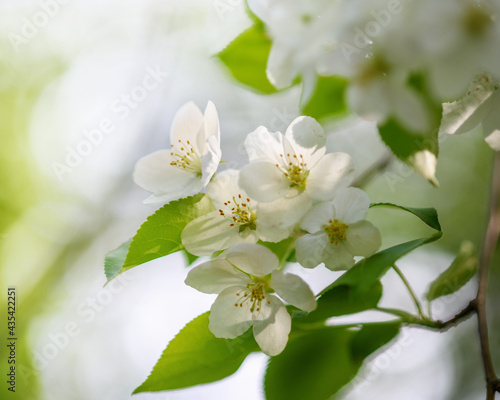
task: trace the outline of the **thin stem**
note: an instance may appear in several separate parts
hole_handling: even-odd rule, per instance
[[[364,187],[368,182],[372,180],[377,173],[382,172],[388,167],[391,162],[393,158],[390,153],[387,153],[380,158],[380,159],[376,161],[364,171],[356,178],[352,184],[352,186],[357,187]]]
[[[493,400],[495,397],[495,392],[499,390],[500,385],[496,375],[491,357],[487,323],[486,308],[486,299],[488,284],[489,270],[498,240],[500,229],[500,211],[499,207],[500,187],[500,152],[496,152],[492,176],[488,224],[479,263],[479,283],[477,297],[478,329],[481,348],[481,352],[486,379],[487,389],[487,400]]]
[[[411,286],[410,284],[402,272],[397,266],[398,265],[394,264],[392,266],[395,271],[401,279],[406,287],[409,293],[413,300],[418,311],[419,316],[424,319],[427,319],[424,314],[423,311],[422,306]]]
[[[418,317],[410,314],[405,311],[397,309],[377,307],[375,310],[393,315],[398,316],[403,324],[411,325],[415,325],[435,330],[445,331],[452,327],[457,325],[472,316],[476,310],[476,300],[472,300],[466,307],[449,320],[443,322],[439,320],[435,321],[425,318]]]

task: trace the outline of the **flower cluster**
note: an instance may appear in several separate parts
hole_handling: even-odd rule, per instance
[[[460,120],[468,119],[474,113],[473,121],[462,126],[462,131],[482,123],[489,143],[495,150],[500,147],[497,121],[486,111],[480,96],[485,95],[468,89],[471,82],[481,80],[485,74],[491,77],[490,83],[500,80],[500,54],[493,50],[500,46],[500,27],[498,23],[500,4],[497,0],[329,0],[314,0],[306,2],[293,2],[282,0],[248,0],[249,8],[264,22],[273,43],[267,66],[268,79],[278,88],[289,86],[298,76],[303,78],[305,94],[310,93],[315,74],[327,76],[337,75],[348,78],[347,99],[352,109],[362,117],[382,123],[393,117],[414,134],[426,135],[432,131],[435,118],[428,101],[415,84],[415,75],[421,76],[432,101],[437,103],[460,102],[453,110],[453,116]],[[497,91],[497,84],[488,84],[485,91]]]
[[[199,256],[219,256],[193,268],[186,279],[187,284],[203,292],[219,294],[211,310],[209,328],[215,336],[223,338],[236,338],[252,326],[255,339],[265,353],[271,355],[279,354],[285,347],[291,327],[291,318],[282,300],[307,312],[314,310],[316,306],[315,297],[305,282],[298,276],[281,272],[287,258],[281,260],[264,245],[290,239],[298,261],[303,267],[313,268],[322,263],[331,270],[347,269],[353,265],[355,256],[369,256],[380,248],[381,240],[379,231],[365,219],[370,203],[368,196],[360,189],[349,187],[354,177],[354,162],[347,153],[326,153],[326,135],[321,125],[312,118],[303,116],[296,118],[284,133],[268,131],[263,125],[248,135],[244,143],[250,162],[239,170],[227,169],[215,174],[221,158],[218,117],[214,106],[209,102],[204,114],[192,103],[187,103],[175,116],[171,131],[171,149],[159,151],[143,158],[137,163],[134,175],[137,184],[153,193],[145,202],[164,203],[194,194],[205,188],[215,210],[188,222],[181,234],[183,247],[190,253]]]

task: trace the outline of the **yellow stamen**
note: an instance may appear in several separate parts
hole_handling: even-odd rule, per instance
[[[339,221],[338,219],[330,219],[329,222],[330,224],[324,226],[324,229],[327,234],[329,238],[329,242],[337,246],[339,242],[346,240],[346,230],[348,229],[348,225]]]

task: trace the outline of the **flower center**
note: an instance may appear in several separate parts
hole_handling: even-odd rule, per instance
[[[472,36],[479,37],[485,34],[492,23],[493,22],[490,14],[486,10],[479,6],[475,4],[470,4],[463,17],[462,21],[466,31]]]
[[[338,219],[329,220],[330,225],[324,225],[324,229],[327,234],[329,238],[329,243],[333,243],[337,246],[339,242],[346,240],[346,230],[348,229],[348,225],[339,221]]]
[[[170,154],[176,159],[169,164],[175,167],[181,168],[198,175],[202,175],[202,165],[201,160],[198,154],[196,153],[191,145],[189,140],[185,143],[178,139],[178,144],[174,146],[173,143],[171,146],[173,150]]]
[[[379,56],[374,57],[366,60],[359,70],[357,74],[357,80],[361,86],[366,86],[372,83],[375,79],[386,76],[390,71],[390,67],[386,60]]]
[[[256,283],[248,283],[246,289],[236,293],[236,295],[238,298],[234,305],[236,307],[243,307],[243,305],[249,306],[250,312],[260,312],[262,303],[266,298],[266,283],[261,281],[257,281]],[[269,300],[267,300],[267,304],[271,304]]]
[[[251,206],[251,202],[250,198],[244,199],[240,193],[238,196],[233,196],[231,200],[224,202],[224,206],[226,206],[226,211],[219,209],[220,215],[228,219],[232,220],[231,226],[240,226],[240,231],[248,227],[253,230],[257,229],[256,228],[256,213],[252,211]]]
[[[286,155],[280,154],[282,165],[276,164],[276,167],[281,170],[286,178],[291,182],[290,187],[295,187],[301,190],[305,190],[307,177],[310,172],[306,169],[307,165],[304,161],[303,155],[299,154],[299,155],[287,153]]]

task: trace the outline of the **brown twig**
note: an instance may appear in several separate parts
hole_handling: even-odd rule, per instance
[[[499,207],[500,187],[500,152],[496,152],[492,176],[492,183],[491,187],[488,225],[486,231],[484,242],[479,262],[479,285],[476,299],[477,303],[478,327],[481,348],[481,352],[485,374],[487,389],[487,395],[486,400],[493,400],[495,397],[495,392],[500,391],[500,383],[496,375],[491,357],[488,333],[486,310],[486,299],[490,264],[492,260],[498,240],[500,229],[500,211]]]
[[[477,302],[475,298],[469,302],[469,303],[465,308],[450,319],[446,321],[442,321],[438,320],[434,322],[436,322],[436,328],[441,331],[445,331],[452,327],[454,327],[463,321],[471,317],[477,310]]]

